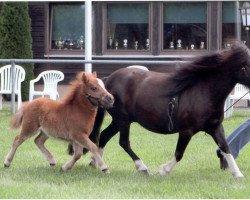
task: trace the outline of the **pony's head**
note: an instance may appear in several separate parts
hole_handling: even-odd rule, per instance
[[[232,48],[232,56],[234,59],[230,63],[232,67],[230,67],[236,69],[235,76],[236,74],[235,78],[237,83],[240,83],[250,88],[250,54],[249,50],[244,44],[240,43],[236,43]]]
[[[82,98],[87,98],[90,103],[94,106],[99,106],[104,108],[107,109],[113,106],[114,101],[114,97],[107,91],[101,79],[97,78],[96,72],[90,73],[81,72],[77,75],[77,79],[80,83],[81,81],[81,92],[80,96],[84,97]]]

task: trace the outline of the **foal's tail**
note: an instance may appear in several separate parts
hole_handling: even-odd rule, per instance
[[[23,106],[15,113],[10,122],[10,124],[9,124],[12,129],[17,129],[21,126],[23,118]]]
[[[95,143],[98,147],[100,135],[101,124],[102,125],[106,110],[102,108],[98,108],[97,114],[95,120],[94,126],[92,131],[89,137],[91,141]],[[68,147],[68,153],[71,155],[73,155],[74,152],[72,144],[69,144]],[[83,148],[83,153],[85,154],[89,151],[85,148]]]

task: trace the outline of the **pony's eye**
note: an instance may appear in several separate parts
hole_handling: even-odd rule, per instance
[[[96,91],[98,89],[96,88],[98,87],[95,86],[91,87],[92,92],[93,91]]]

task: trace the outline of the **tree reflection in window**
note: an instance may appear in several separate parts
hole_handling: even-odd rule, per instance
[[[207,49],[207,2],[170,2],[168,3],[164,3],[163,20],[163,48],[171,50],[188,50]]]
[[[145,50],[149,49],[149,27],[148,23],[149,19],[149,3],[108,3],[107,6],[107,49],[122,50],[130,49],[131,50]]]

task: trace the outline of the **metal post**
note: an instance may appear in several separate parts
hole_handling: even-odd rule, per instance
[[[90,0],[86,0],[85,3],[85,60],[87,60],[91,61],[92,59],[92,1]],[[85,72],[87,72],[91,73],[92,71],[92,64],[90,63],[86,63],[85,66]]]
[[[249,49],[249,27],[247,27],[249,26],[245,27],[246,33],[246,44]]]
[[[16,78],[15,75],[16,77],[15,72],[15,62],[13,61],[11,61],[11,113],[14,114],[15,112],[15,82]]]

